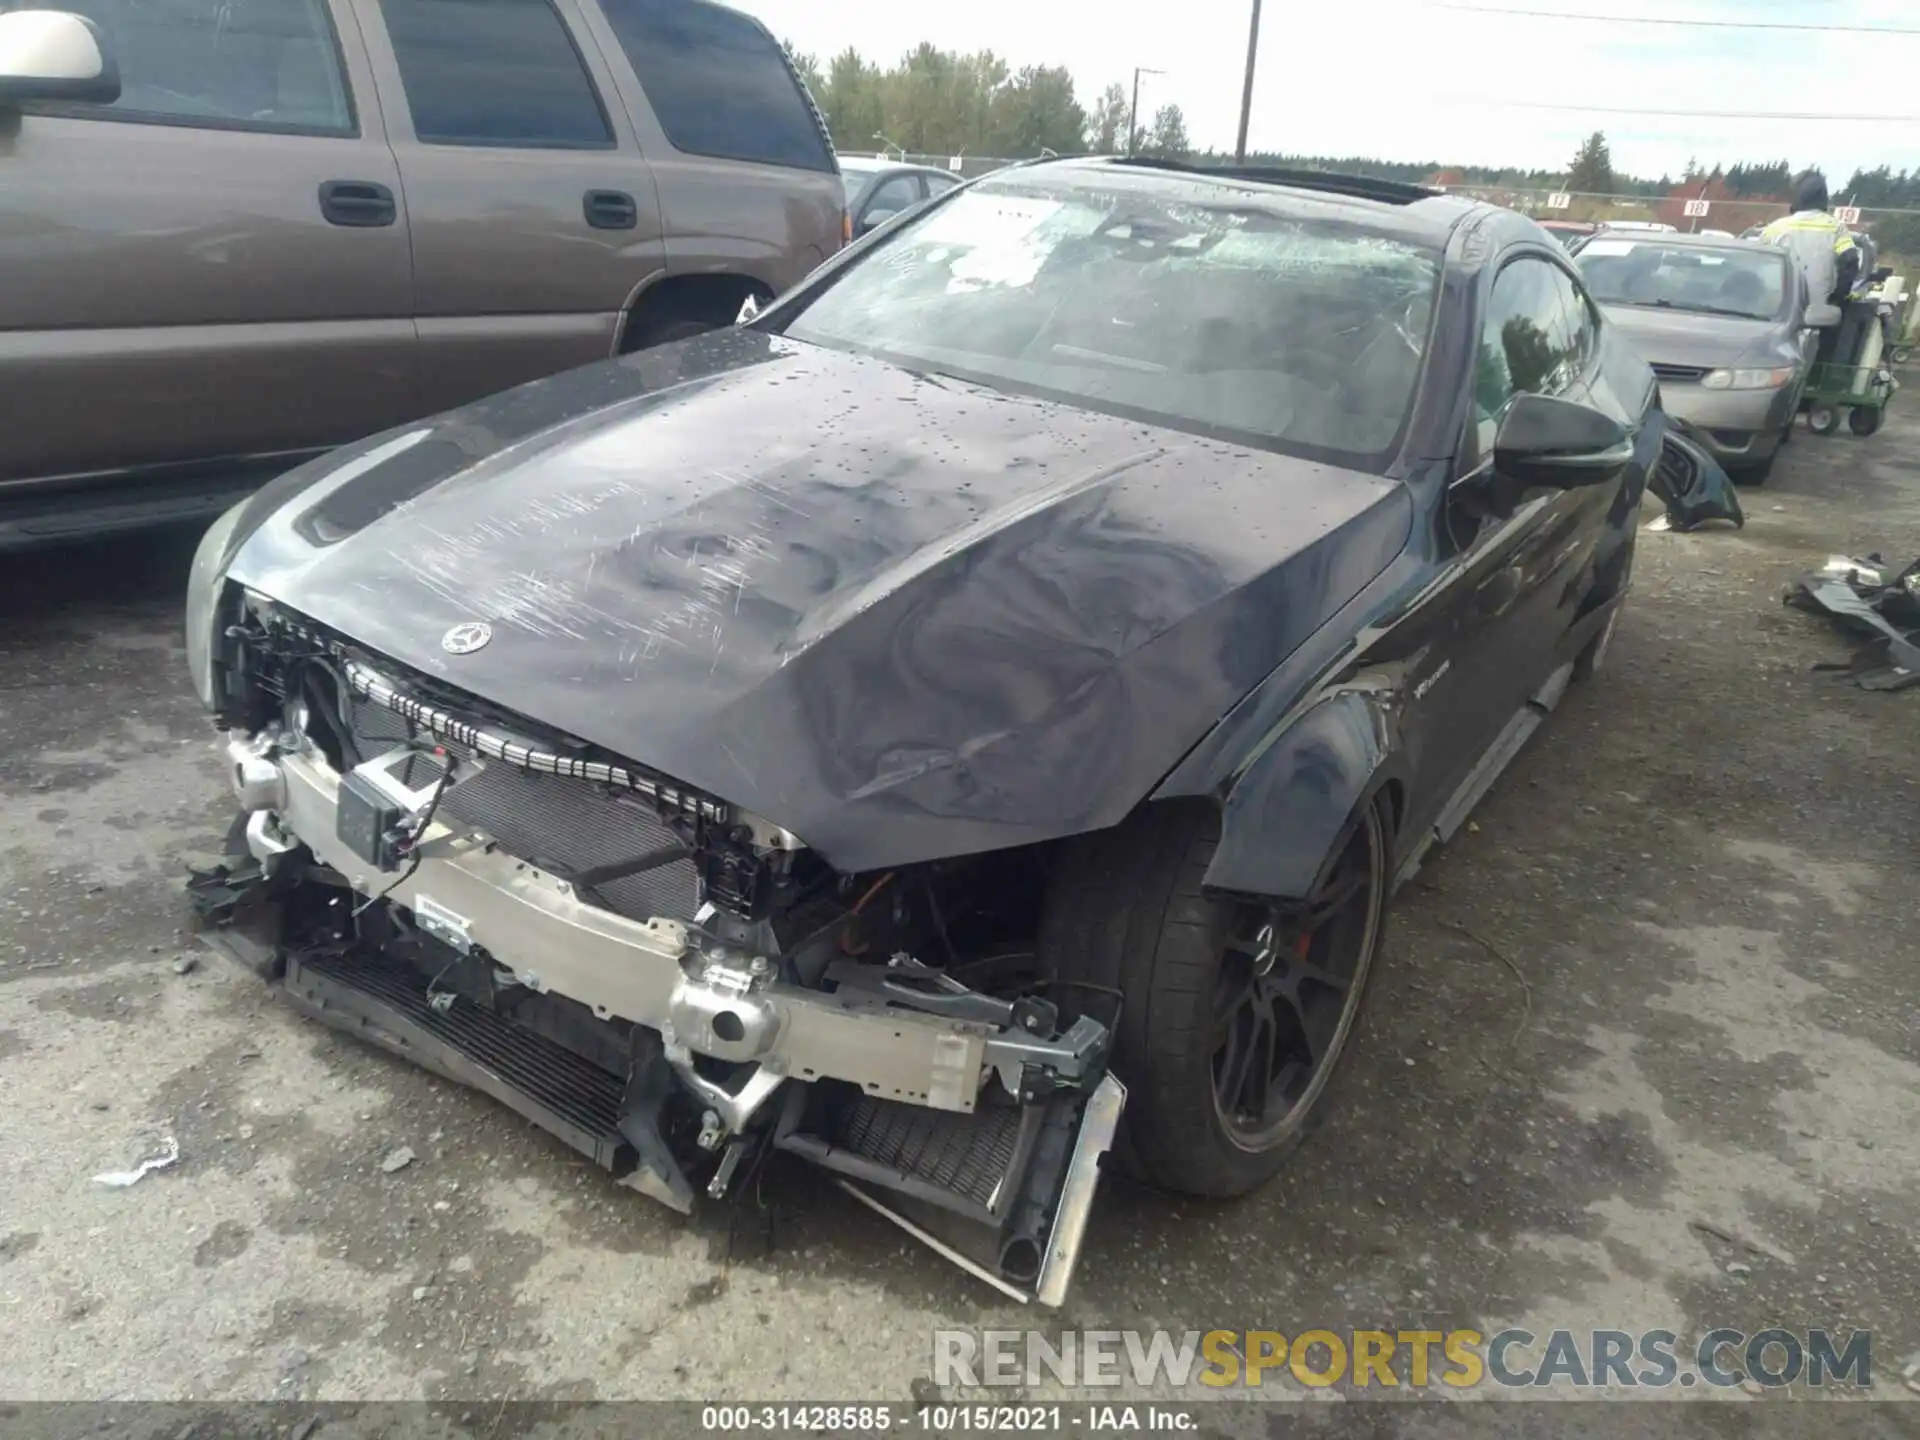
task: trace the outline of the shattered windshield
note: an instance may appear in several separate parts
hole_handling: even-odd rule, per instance
[[[1582,247],[1576,258],[1593,296],[1601,302],[1675,309],[1756,319],[1772,319],[1783,311],[1787,294],[1788,276],[1786,256],[1757,249],[1670,245],[1655,239],[1633,240],[1603,235]]]
[[[1311,210],[1296,214],[1256,192],[1195,183],[1182,199],[1157,188],[1117,184],[1111,189],[1010,179],[975,186],[906,227],[835,280],[784,328],[792,337],[1008,389],[1378,470],[1397,444],[1420,371],[1440,266],[1439,253]]]

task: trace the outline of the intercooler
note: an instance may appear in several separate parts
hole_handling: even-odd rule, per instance
[[[539,774],[494,761],[447,789],[438,816],[481,831],[511,854],[567,879],[618,866],[677,843],[673,832],[644,798],[574,777]],[[590,893],[621,914],[637,919],[660,917],[689,920],[697,907],[697,872],[690,856],[637,874],[592,883]],[[357,747],[369,758],[409,740],[408,720],[382,705],[356,694],[348,713]],[[439,774],[437,763],[424,754],[396,775],[407,786],[431,784]],[[451,742],[437,742],[463,764],[472,755]]]

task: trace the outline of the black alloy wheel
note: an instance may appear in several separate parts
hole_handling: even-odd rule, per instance
[[[1391,804],[1383,797],[1371,801],[1348,823],[1313,895],[1303,904],[1277,905],[1216,897],[1204,883],[1219,837],[1219,814],[1210,805],[1150,804],[1119,826],[1080,837],[1064,850],[1050,880],[1038,938],[1038,969],[1068,1015],[1081,1010],[1114,1027],[1111,1069],[1130,1091],[1114,1156],[1120,1167],[1152,1185],[1192,1195],[1228,1197],[1250,1193],[1271,1179],[1329,1109],[1330,1091],[1351,1041],[1384,927],[1391,851]]]
[[[1215,1116],[1227,1138],[1238,1148],[1256,1154],[1287,1144],[1322,1095],[1350,1036],[1376,946],[1386,891],[1384,844],[1378,817],[1370,811],[1353,833],[1312,902],[1303,909],[1286,910],[1247,904],[1225,906],[1214,995],[1215,1046],[1210,1059]]]

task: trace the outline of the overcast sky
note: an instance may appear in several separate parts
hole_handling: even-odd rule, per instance
[[[1679,174],[1691,155],[1705,163],[1788,159],[1797,167],[1817,162],[1838,184],[1858,166],[1920,167],[1920,124],[1711,119],[1516,107],[1571,104],[1699,110],[1920,115],[1920,36],[1693,28],[1467,13],[1441,0],[1266,0],[1249,147],[1302,153],[1564,168],[1584,133],[1605,129],[1617,167],[1640,175]],[[1177,101],[1197,146],[1231,149],[1237,122],[1250,0],[1166,0],[1128,5],[1071,0],[936,0],[880,6],[869,0],[731,0],[762,18],[776,34],[824,60],[851,44],[873,61],[890,63],[923,39],[950,50],[992,49],[1012,64],[1065,64],[1085,105],[1109,82],[1130,86],[1136,64],[1166,71],[1141,77],[1141,112]],[[1920,0],[1459,0],[1460,4],[1595,14],[1920,27]]]

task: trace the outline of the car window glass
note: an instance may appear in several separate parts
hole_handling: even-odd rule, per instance
[[[1558,394],[1578,376],[1581,362],[1574,352],[1574,335],[1565,300],[1576,296],[1556,267],[1543,260],[1522,258],[1507,265],[1496,278],[1480,336],[1476,384],[1476,412],[1480,427],[1480,453],[1488,453],[1498,417],[1515,393]]]
[[[736,11],[695,0],[603,0],[605,13],[671,145],[685,153],[831,172],[835,163],[812,105],[780,46],[757,21]]]
[[[1555,268],[1554,281],[1560,297],[1570,361],[1576,372],[1584,370],[1598,343],[1598,332],[1591,304],[1574,280],[1563,271]]]
[[[380,0],[418,140],[426,143],[539,148],[604,148],[612,145],[612,135],[585,67],[557,11],[545,0]]]
[[[891,177],[878,187],[868,201],[863,214],[863,223],[876,226],[919,201],[921,197],[917,179],[909,174]]]
[[[1753,247],[1718,248],[1603,235],[1581,249],[1577,262],[1595,299],[1608,303],[1768,319],[1785,312],[1792,272],[1786,256]]]
[[[130,119],[157,118],[182,123],[351,135],[356,129],[325,0],[58,0],[0,0],[0,11],[56,8],[90,18],[106,36],[120,71],[123,93],[111,106],[72,107]]]
[[[928,175],[925,179],[929,195],[938,196],[953,188],[958,182],[951,178],[944,176]]]
[[[1215,181],[1115,176],[1082,183],[1070,171],[1058,182],[1042,174],[985,180],[895,222],[881,240],[780,322],[791,338],[872,355],[995,388],[1381,472],[1404,432],[1428,337],[1442,258],[1411,237],[1325,216],[1321,206],[1247,193],[1222,204]]]
[[[857,198],[861,189],[881,167],[872,163],[851,162],[841,157],[839,164],[844,203],[851,205]]]

